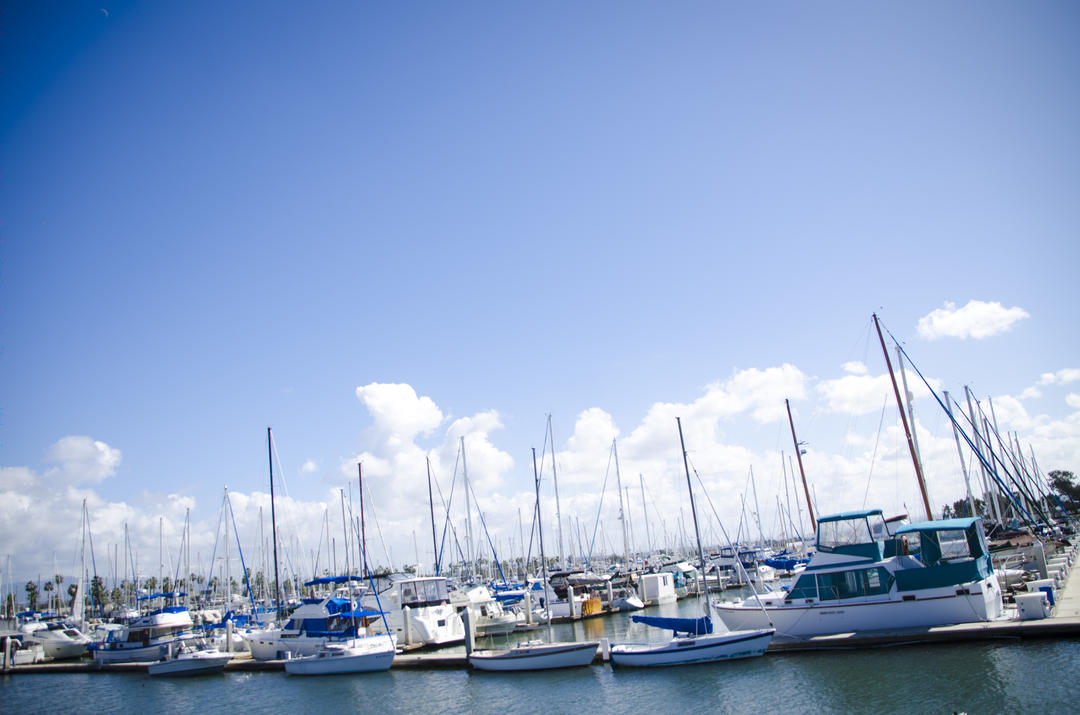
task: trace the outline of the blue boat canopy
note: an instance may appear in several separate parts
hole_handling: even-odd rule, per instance
[[[897,529],[895,533],[897,535],[914,532],[935,531],[955,531],[966,530],[981,519],[981,517],[964,517],[944,520],[919,522],[903,526]]]
[[[872,510],[865,510],[845,512],[821,517],[816,521],[820,524],[837,521],[841,521],[860,518],[866,518],[875,515],[882,515],[882,509],[874,509]]]
[[[174,591],[172,592],[163,592],[137,597],[138,601],[160,598],[183,597],[188,595],[184,592],[178,592]]]
[[[695,619],[691,618],[676,618],[652,616],[635,615],[631,617],[632,621],[654,627],[673,630],[677,634],[681,633],[692,636],[709,634],[713,632],[712,620],[707,616]]]
[[[304,583],[304,586],[309,586],[325,584],[339,584],[354,581],[364,581],[363,577],[355,575],[349,575],[345,576],[332,576],[320,577]]]

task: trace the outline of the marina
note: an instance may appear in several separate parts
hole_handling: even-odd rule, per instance
[[[1036,620],[1004,620],[919,628],[879,630],[866,633],[847,633],[813,637],[801,640],[775,640],[769,645],[765,657],[830,651],[879,650],[902,646],[971,646],[999,642],[1064,640],[1080,646],[1080,577],[1074,569],[1054,595],[1056,603],[1052,616]],[[148,662],[98,664],[88,661],[62,661],[14,666],[4,669],[4,675],[83,674],[105,675],[146,673]],[[469,670],[468,658],[461,645],[433,650],[399,653],[393,658],[392,671]],[[570,641],[594,638],[611,644],[614,640],[626,638],[628,616],[608,613],[602,616],[553,626],[557,637]],[[285,659],[255,660],[247,653],[235,655],[225,666],[225,673],[285,672]],[[685,602],[649,610],[666,615],[683,615],[689,603]],[[601,666],[609,663],[603,643],[593,659],[593,665]],[[515,643],[515,635],[501,637],[502,647]]]

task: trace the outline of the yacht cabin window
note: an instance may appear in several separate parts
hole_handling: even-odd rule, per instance
[[[879,513],[868,517],[860,516],[855,518],[824,522],[818,524],[818,546],[820,550],[829,551],[837,547],[871,543],[875,541],[874,533],[888,533],[883,520]]]

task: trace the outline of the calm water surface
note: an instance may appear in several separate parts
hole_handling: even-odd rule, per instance
[[[161,680],[140,674],[25,675],[0,677],[0,713],[258,711],[303,713],[328,712],[548,713],[627,712],[656,714],[678,712],[861,712],[1080,713],[1080,640],[1047,640],[902,647],[858,651],[772,655],[744,661],[642,671],[597,666],[563,671],[511,674],[469,672],[464,670],[398,671],[375,674],[310,678],[288,677],[281,673],[236,673],[190,679]],[[649,640],[656,631],[629,624],[627,616],[612,616],[555,628],[556,639],[612,638],[616,642]],[[693,606],[685,602],[651,612],[693,615]]]

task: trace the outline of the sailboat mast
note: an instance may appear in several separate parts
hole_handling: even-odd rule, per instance
[[[701,567],[703,586],[707,586],[705,568],[706,568],[698,521],[694,499],[692,483],[689,472],[687,452],[685,446],[681,424],[681,418],[676,417],[682,454],[689,492],[697,546]],[[705,604],[705,615],[709,616],[709,610],[708,597],[706,596],[704,600]]]
[[[275,596],[277,616],[278,621],[282,620],[283,613],[279,572],[278,545],[278,541],[276,533],[276,514],[274,493],[273,464],[272,432],[269,426],[267,430],[268,436],[268,450],[272,520],[272,529],[273,549]]]
[[[796,436],[789,400],[785,399],[788,417],[796,455],[808,508],[812,529],[816,534],[816,522],[809,490],[801,457],[802,452]],[[801,511],[800,513],[800,522],[801,520]]]
[[[427,481],[429,496],[429,503],[432,533],[433,547],[433,561],[434,567],[433,571],[434,575],[438,575],[439,568],[437,539],[435,521],[433,501],[432,482],[430,462],[430,457],[426,457]]]
[[[544,591],[545,607],[549,628],[551,627],[551,605],[548,595],[548,582],[546,566],[546,558],[544,550],[542,530],[542,522],[540,508],[540,496],[539,487],[540,481],[539,474],[537,470],[535,448],[532,448],[532,455],[534,470],[534,480],[536,500],[536,508],[540,555],[541,559],[542,587]],[[526,579],[526,588],[528,588],[528,584]]]
[[[556,503],[557,531],[558,535],[560,568],[566,565],[564,553],[564,548],[560,502],[559,495],[557,478],[555,441],[554,439],[552,421],[552,416],[549,412],[548,419],[548,429],[550,440],[552,455],[552,464],[553,480]]]
[[[643,479],[643,475],[639,473],[639,479],[642,497],[642,504],[646,535],[645,552],[647,555],[651,555],[651,537],[649,531],[649,525],[645,495],[645,491]]]
[[[619,518],[622,528],[623,550],[625,568],[630,571],[629,550],[627,537],[626,514],[624,507],[623,494],[622,490],[616,439],[613,439],[612,447],[616,469],[617,485],[619,496]]]
[[[360,535],[362,552],[364,556],[363,561],[363,574],[365,578],[368,576],[368,561],[366,557],[366,530],[365,521],[364,494],[362,478],[362,463],[358,463],[358,480],[360,495]]]
[[[885,360],[887,369],[893,389],[915,471],[927,518],[930,522],[934,518],[928,497],[925,482],[911,430],[893,370],[892,365],[876,313],[873,313],[873,318]]]
[[[472,529],[471,512],[471,499],[470,494],[471,490],[468,478],[464,438],[463,434],[460,439],[465,494],[466,516],[466,551],[465,556],[467,561],[466,572],[466,579],[472,579],[473,557]]]

